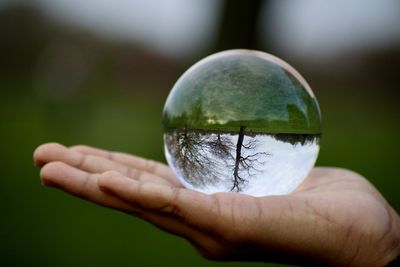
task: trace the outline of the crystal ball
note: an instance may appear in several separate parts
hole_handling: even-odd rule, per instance
[[[319,143],[321,131],[321,117],[318,103],[310,87],[301,75],[287,63],[277,57],[263,52],[250,50],[228,50],[211,55],[194,64],[177,81],[169,94],[163,111],[164,145],[167,162],[182,184],[187,188],[210,194],[218,192],[237,192],[255,196],[279,195],[291,193],[305,178],[314,166],[319,150]]]

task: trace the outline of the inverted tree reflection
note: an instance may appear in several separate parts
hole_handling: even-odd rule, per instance
[[[262,171],[258,168],[265,163],[261,159],[270,154],[263,152],[257,152],[257,140],[251,137],[245,139],[245,126],[241,126],[237,133],[229,132],[224,132],[220,130],[214,131],[194,130],[185,128],[172,130],[166,133],[166,142],[174,164],[178,171],[181,172],[186,181],[194,186],[203,186],[212,185],[218,182],[223,182],[230,191],[241,192],[249,180],[258,172]]]

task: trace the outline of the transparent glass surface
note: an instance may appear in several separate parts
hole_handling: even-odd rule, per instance
[[[180,77],[170,92],[164,108],[163,115],[165,152],[168,163],[185,187],[206,193],[225,192],[238,192],[257,196],[287,194],[291,192],[302,182],[314,165],[318,154],[321,129],[321,120],[318,104],[309,86],[299,73],[284,61],[263,52],[247,50],[229,50],[209,56],[195,64]]]

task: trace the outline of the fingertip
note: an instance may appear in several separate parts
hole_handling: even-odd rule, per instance
[[[34,162],[36,166],[43,166],[48,162],[49,162],[52,157],[56,152],[66,148],[66,147],[58,143],[46,143],[37,147],[34,152],[33,155]]]
[[[47,144],[41,144],[34,150],[33,155],[33,160],[35,165],[40,167],[44,165],[45,163],[45,161],[43,160]]]
[[[52,162],[45,165],[44,165],[40,172],[41,181],[44,186],[54,187],[57,186],[57,178],[61,175],[62,175],[67,165],[61,162]]]

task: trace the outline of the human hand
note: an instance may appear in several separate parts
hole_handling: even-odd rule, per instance
[[[54,143],[39,146],[34,153],[34,162],[42,167],[40,175],[44,185],[59,188],[68,193],[104,206],[119,210],[143,219],[166,231],[185,238],[206,258],[217,260],[242,260],[302,264],[320,264],[338,266],[383,266],[395,258],[400,252],[400,220],[398,215],[389,205],[377,190],[365,179],[359,175],[347,170],[332,168],[315,168],[300,186],[292,194],[281,196],[254,197],[236,193],[219,193],[208,195],[183,188],[166,165],[138,157],[116,152],[110,152],[86,146],[76,146],[69,148]]]

